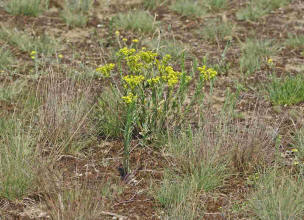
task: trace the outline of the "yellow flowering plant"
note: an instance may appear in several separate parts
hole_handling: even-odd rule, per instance
[[[203,66],[197,68],[197,75],[187,73],[182,66],[181,71],[177,71],[170,63],[172,58],[169,54],[162,57],[158,54],[145,48],[137,50],[133,48],[123,47],[116,54],[117,59],[115,63],[109,63],[97,68],[96,71],[101,73],[105,77],[111,79],[111,86],[113,93],[120,97],[121,102],[126,108],[123,133],[124,139],[124,168],[127,174],[129,170],[129,150],[132,137],[135,135],[145,142],[156,138],[155,135],[167,133],[167,127],[180,128],[186,120],[190,118],[189,115],[190,111],[195,104],[202,102],[203,94],[203,88],[206,81],[213,81],[218,73],[214,69]],[[117,82],[117,76],[120,78]]]
[[[115,65],[116,64],[110,63],[108,64],[106,64],[97,68],[96,67],[96,71],[100,73],[105,77],[110,77],[110,74],[113,69],[114,69]]]

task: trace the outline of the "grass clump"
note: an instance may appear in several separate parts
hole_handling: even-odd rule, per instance
[[[205,0],[205,3],[204,3],[209,9],[209,11],[219,11],[219,10],[227,7],[227,0]]]
[[[47,183],[44,179],[46,186],[44,190],[51,194],[46,201],[47,206],[51,208],[49,214],[52,219],[60,218],[61,219],[102,219],[102,211],[106,205],[105,199],[101,197],[100,193],[102,186],[94,187],[90,186],[86,181],[73,183],[73,185],[68,187],[61,185],[60,190],[55,186],[57,185],[54,180],[50,180]],[[54,186],[50,186],[50,183],[54,185]]]
[[[220,159],[218,149],[214,146],[206,146],[203,141],[206,137],[202,131],[198,131],[197,134],[193,134],[190,130],[188,132],[177,135],[171,138],[168,145],[168,154],[173,158],[174,164],[174,169],[168,171],[163,179],[161,187],[157,190],[156,198],[161,205],[166,209],[166,214],[171,218],[175,217],[178,219],[187,216],[187,219],[196,219],[204,214],[204,203],[196,201],[200,196],[200,192],[209,193],[221,186],[228,175],[224,158]]]
[[[292,105],[300,103],[304,101],[304,77],[301,75],[297,75],[295,76],[288,76],[283,79],[274,77],[273,76],[272,81],[268,87],[268,89],[270,100],[274,105]]]
[[[5,85],[4,82],[0,88],[0,101],[13,102],[15,102],[19,97],[22,93],[27,83],[27,81],[21,80],[17,80],[13,82]]]
[[[294,150],[291,151],[294,151],[299,158],[299,159],[303,161],[304,159],[304,127],[300,128],[300,129],[296,131],[295,138]]]
[[[285,44],[287,47],[296,48],[294,49],[298,48],[302,48],[303,50],[304,46],[304,35],[289,35],[287,41],[286,39]]]
[[[158,7],[167,3],[168,0],[143,0],[143,2],[142,3],[144,8],[146,9],[150,9],[154,10]]]
[[[112,23],[115,28],[120,29],[124,29],[128,30],[137,31],[148,33],[154,31],[158,23],[159,22],[155,22],[154,18],[151,16],[149,12],[142,10],[138,10],[134,11],[130,11],[126,13],[120,13],[112,18]]]
[[[2,71],[6,70],[11,69],[12,66],[15,62],[15,58],[11,53],[9,49],[5,46],[1,46],[3,47],[0,47],[0,71]]]
[[[271,56],[272,55],[276,52],[276,48],[273,46],[271,41],[269,40],[265,40],[247,39],[245,43],[243,44],[241,49],[242,53],[242,55],[240,59],[240,66],[241,72],[248,74],[252,74],[256,71],[260,70],[266,58]]]
[[[211,20],[203,30],[199,30],[198,33],[200,35],[205,39],[208,41],[215,43],[216,42],[228,40],[232,38],[232,36],[234,29],[234,25],[233,25],[230,23],[223,22],[216,20]]]
[[[192,0],[177,0],[177,1],[170,5],[170,9],[184,16],[194,17],[198,17],[203,15],[206,14],[206,11],[203,6],[196,1]]]
[[[280,220],[291,219],[302,219],[304,216],[304,192],[303,177],[295,177],[283,173],[279,173],[275,168],[273,170],[269,171],[259,179],[256,184],[257,189],[251,196],[248,202],[248,208],[254,215],[258,219]]]
[[[31,162],[34,161],[32,149],[34,143],[36,142],[32,138],[29,133],[24,131],[19,120],[15,118],[0,118],[0,185],[0,196],[13,200],[22,196],[31,188],[34,179],[34,175],[32,171],[32,166]]]
[[[49,0],[9,0],[5,5],[5,10],[9,13],[16,15],[36,16],[38,15],[48,8]]]
[[[199,199],[199,194],[196,190],[189,177],[181,177],[177,176],[173,173],[167,171],[164,176],[164,178],[162,182],[162,186],[157,190],[156,195],[156,199],[163,208],[165,210],[163,216],[166,219],[188,219],[190,220],[195,219],[199,216],[203,216],[205,210],[205,206]]]
[[[88,85],[80,91],[75,91],[73,80],[67,79],[63,81],[50,79],[45,85],[46,89],[45,88],[41,94],[43,98],[41,106],[38,110],[37,114],[41,136],[41,141],[47,145],[52,147],[52,153],[59,156],[61,152],[72,154],[80,153],[82,149],[90,144],[94,139],[93,132],[89,127],[89,114],[92,109],[88,94],[89,92],[90,86]],[[88,135],[89,132],[92,135]]]
[[[291,1],[287,0],[253,0],[249,2],[247,7],[244,8],[239,10],[236,15],[237,19],[242,20],[246,20],[255,21],[259,19],[261,17],[267,14],[273,10],[277,9],[289,3]]]
[[[183,43],[175,40],[171,40],[167,39],[159,41],[155,39],[151,40],[144,42],[148,47],[149,48],[156,48],[156,49],[161,56],[166,56],[164,55],[169,54],[172,58],[173,59],[177,59],[181,57],[182,55],[186,53],[187,49]]]
[[[64,9],[61,14],[61,15],[64,20],[68,25],[73,27],[75,26],[82,27],[86,25],[88,21],[88,16],[91,9],[93,5],[93,0],[65,0]]]
[[[123,121],[125,114],[124,110],[124,106],[121,102],[121,100],[113,90],[109,89],[105,89],[101,94],[97,104],[96,113],[95,117],[96,117],[98,131],[97,131],[99,136],[107,137],[116,138],[122,137],[123,132],[122,129],[124,125]]]
[[[45,35],[35,37],[28,35],[28,34],[21,31],[9,29],[3,26],[1,26],[0,31],[0,39],[7,41],[10,45],[18,47],[21,51],[29,52],[35,51],[39,53],[43,53],[45,55],[50,55],[55,53],[58,47],[57,41],[52,38]]]
[[[208,13],[206,12],[211,12],[218,11],[223,8],[227,7],[227,0],[205,0],[201,1],[191,0],[176,0],[170,5],[170,9],[184,16],[193,17],[199,17],[204,15]]]

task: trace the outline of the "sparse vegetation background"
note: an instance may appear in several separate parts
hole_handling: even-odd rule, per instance
[[[0,6],[0,219],[86,219],[90,220],[101,219],[240,219],[299,220],[304,218],[304,193],[303,189],[304,159],[304,39],[303,1],[298,0],[110,0],[1,0]]]

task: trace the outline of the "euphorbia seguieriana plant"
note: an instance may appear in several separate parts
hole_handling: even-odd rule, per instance
[[[116,63],[109,63],[97,68],[96,71],[101,73],[103,77],[110,79],[110,85],[114,94],[119,95],[126,108],[126,114],[124,126],[124,167],[125,173],[129,173],[129,162],[130,144],[132,137],[135,132],[145,140],[153,140],[153,135],[166,132],[168,128],[174,128],[182,126],[185,121],[188,120],[192,109],[195,105],[201,104],[204,96],[203,88],[206,81],[211,81],[211,85],[218,72],[213,69],[205,66],[197,67],[198,76],[193,73],[182,72],[176,71],[170,63],[171,59],[171,55],[166,55],[162,57],[156,53],[143,48],[139,50],[132,48],[124,47],[116,53],[117,59]]]

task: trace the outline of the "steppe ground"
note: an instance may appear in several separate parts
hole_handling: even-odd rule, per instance
[[[0,219],[81,219],[85,220],[114,219],[255,219],[283,220],[304,218],[304,25],[304,2],[299,0],[56,0],[1,0],[0,5]],[[168,54],[172,57],[168,65],[190,81],[185,83],[182,76],[170,84],[168,79],[162,78],[162,99],[152,111],[146,101],[138,103],[133,94],[127,93],[126,87],[132,85],[122,76],[136,65],[122,64],[117,52],[124,47],[133,48],[140,52],[153,51],[160,62]],[[154,105],[152,84],[144,79],[132,83]],[[195,87],[203,75],[199,75],[199,67],[204,65],[211,71],[216,71],[216,76],[210,80],[204,75],[203,87],[198,91]],[[196,91],[203,98],[194,104],[188,104]],[[160,67],[153,62],[155,74],[161,73]],[[187,85],[187,90],[181,89],[180,85]]]

